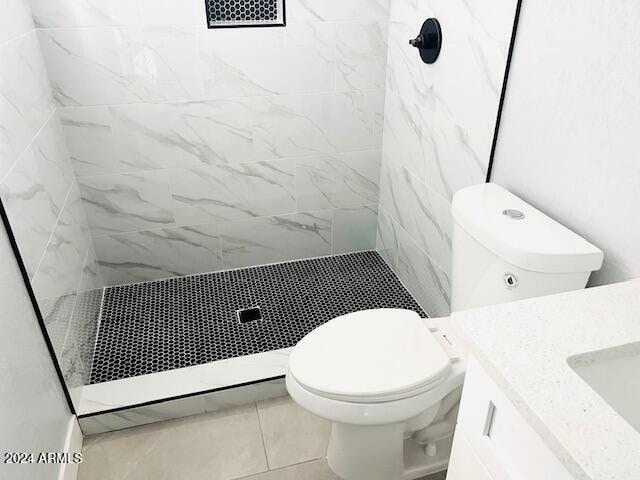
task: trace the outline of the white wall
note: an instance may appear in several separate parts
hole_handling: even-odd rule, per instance
[[[492,180],[503,185],[600,247],[605,253],[604,268],[592,277],[592,283],[597,285],[625,280],[640,275],[640,127],[640,3],[633,0],[610,2],[603,0],[580,1],[524,0],[499,139]]]
[[[63,451],[68,426],[71,416],[65,398],[31,305],[3,226],[0,226],[0,332],[0,452],[48,452]],[[0,461],[0,480],[49,480],[57,478],[58,465],[7,465]]]
[[[485,181],[516,4],[515,0],[392,0],[389,33],[389,49],[383,143],[383,164],[380,189],[379,223],[377,248],[431,317],[449,313],[452,220],[450,213],[450,204],[453,194],[460,188]],[[443,32],[443,43],[440,57],[434,65],[426,65],[420,60],[417,50],[408,44],[408,40],[417,36],[423,21],[434,16],[440,21]]]
[[[126,283],[193,273],[375,248],[389,0],[288,0],[286,28],[206,29],[204,0],[32,0],[35,21],[62,121],[102,270],[109,284]]]

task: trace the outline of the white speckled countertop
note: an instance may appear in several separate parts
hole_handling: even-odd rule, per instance
[[[640,341],[640,279],[629,282],[455,313],[452,317],[453,323],[466,341],[471,352],[575,478],[587,480],[640,480],[640,435],[570,368],[567,362],[569,357]]]

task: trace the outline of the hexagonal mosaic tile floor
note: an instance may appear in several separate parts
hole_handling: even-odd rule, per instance
[[[105,292],[101,321],[96,347],[91,378],[93,384],[190,366],[293,346],[310,331],[335,317],[354,311],[376,308],[404,308],[413,310],[426,317],[424,312],[376,252],[357,253],[205,274],[109,288]],[[236,311],[252,307],[260,307],[263,319],[240,324]]]

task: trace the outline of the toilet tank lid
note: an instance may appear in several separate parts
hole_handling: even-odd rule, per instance
[[[538,272],[559,273],[590,272],[600,269],[603,259],[602,251],[578,235],[525,202],[497,184],[487,183],[464,188],[455,194],[452,204],[452,215],[459,226],[496,255],[520,268]]]

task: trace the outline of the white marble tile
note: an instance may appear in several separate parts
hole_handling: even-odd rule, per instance
[[[85,384],[87,384],[92,366],[99,324],[105,283],[99,268],[93,245],[90,245],[86,255],[73,313],[70,324],[70,334],[74,337],[80,357],[86,371]]]
[[[107,285],[115,285],[147,281],[219,270],[222,266],[218,228],[214,225],[199,225],[186,227],[135,232],[97,237],[93,239],[100,270]]]
[[[171,174],[171,191],[177,218],[183,219],[185,215],[192,221],[204,214],[203,220],[214,221],[235,220],[289,213],[294,213],[296,209],[295,192],[296,161],[289,159],[246,164],[218,165],[174,170]]]
[[[85,215],[76,185],[72,188],[42,257],[41,261],[32,279],[32,285],[37,299],[50,299],[76,293],[81,281],[85,258],[90,241]]]
[[[256,147],[254,137],[256,110],[252,103],[241,99],[168,104],[142,104],[113,106],[109,107],[113,138],[120,165],[121,171],[132,171],[144,169],[197,166],[228,163],[244,163],[272,158],[267,151]]]
[[[0,193],[14,230],[29,276],[33,275],[41,258],[58,217],[66,200],[73,182],[73,174],[65,141],[56,116],[54,114],[49,120],[0,184]]]
[[[333,213],[333,254],[338,254],[370,250],[374,250],[376,246],[377,216],[377,204],[368,206],[360,207],[336,209]]]
[[[199,25],[204,27],[206,23],[204,5],[200,0],[140,0],[137,2],[133,2],[138,4],[141,12],[141,20],[144,25],[154,25],[158,26],[175,25]]]
[[[169,185],[169,172],[165,170],[160,170],[131,174],[79,177],[78,182],[93,235],[104,235],[116,233],[171,227],[175,224]]]
[[[198,67],[197,35],[191,27],[104,27],[79,29],[48,29],[39,31],[40,41],[45,58],[55,98],[61,105],[68,106],[112,104],[136,102],[179,101],[202,97],[202,82]]]
[[[338,151],[337,145],[333,143],[329,129],[330,101],[333,94],[320,94],[316,95],[288,95],[265,97],[254,103],[258,109],[256,120],[256,129],[255,133],[256,143],[262,150],[271,154],[268,158],[287,157],[294,157],[328,153],[333,153]]]
[[[389,16],[390,0],[297,0],[288,2],[287,6],[289,22],[294,23],[300,21],[319,21],[323,20],[332,21],[365,20],[376,20],[385,21]]]
[[[380,199],[380,204],[412,237],[431,257],[440,267],[446,271],[450,270],[451,254],[452,220],[448,201],[435,192],[405,169],[394,162],[386,162],[383,169]]]
[[[491,6],[455,0],[451,2],[416,2],[412,0],[398,0],[395,4],[389,35],[388,88],[402,97],[403,109],[418,117],[410,121],[418,129],[422,126],[425,130],[417,135],[428,141],[428,131],[434,129],[436,138],[440,136],[453,143],[463,143],[477,158],[481,171],[486,171],[490,150],[509,41],[515,2],[507,0]],[[425,65],[418,61],[415,50],[407,44],[406,39],[417,31],[415,9],[423,11],[425,16],[438,16],[444,30],[450,32],[436,66]],[[447,130],[458,130],[452,134],[439,133],[432,126],[450,124]],[[432,111],[436,118],[419,118],[432,115],[424,110]],[[424,175],[425,171],[413,170],[419,175]],[[414,106],[419,106],[423,111],[414,111]],[[465,168],[475,168],[471,164]]]
[[[335,82],[334,76],[336,43],[336,27],[333,23],[315,22],[290,24],[285,28],[268,28],[201,30],[200,35],[200,51],[205,93],[206,98],[224,98],[240,96],[326,92],[333,91]]]
[[[0,0],[0,11],[3,13],[0,17],[0,45],[6,42],[30,31],[34,27],[29,2],[29,0]]]
[[[332,145],[340,152],[354,151],[380,148],[382,139],[385,91],[381,89],[375,90],[340,92],[333,95],[328,99],[329,107],[328,129]]]
[[[35,272],[44,252],[63,205],[64,199],[59,203],[55,203],[45,188],[44,180],[39,172],[36,149],[30,146],[25,153],[0,185],[0,193],[18,243],[21,255],[31,278]]]
[[[336,65],[336,89],[341,90],[385,89],[387,58],[387,35],[388,26],[386,21],[378,22],[345,22],[337,24]]]
[[[320,211],[280,216],[264,217],[251,220],[225,223],[220,224],[223,262],[226,268],[235,268],[329,255],[331,253],[332,213],[329,209]]]
[[[305,211],[332,208],[357,207],[376,203],[378,196],[380,169],[380,151],[368,151],[298,159],[296,163],[296,186],[298,211]]]
[[[233,358],[200,365],[85,386],[82,390],[82,400],[78,410],[80,416],[118,408],[216,389],[283,376],[286,374],[290,349],[282,349],[273,351]],[[273,390],[266,388],[265,394],[270,395]],[[215,409],[215,402],[207,407]]]
[[[340,152],[379,149],[381,140],[383,102],[384,92],[380,90],[360,91],[305,95],[285,95],[266,97],[256,100],[255,105],[258,110],[256,120],[256,147],[272,157],[297,157]]]
[[[72,318],[77,296],[76,292],[58,297],[44,298],[38,298],[38,306],[43,317],[48,335],[57,358],[61,360],[64,345],[69,327]]]
[[[52,114],[54,107],[50,88],[35,32],[33,31],[10,42],[0,45],[0,180],[4,177],[8,171]]]
[[[257,401],[280,397],[288,395],[283,379],[257,383],[199,395],[167,401],[160,403],[86,417],[81,417],[79,421],[85,435],[89,435],[130,428],[142,425],[206,413],[222,411],[245,405],[251,404]]]
[[[68,334],[65,343],[61,356],[59,358],[60,366],[66,385],[69,389],[80,387],[88,383],[90,373],[86,366],[83,364],[80,353],[75,341],[73,335]]]
[[[397,267],[398,245],[399,245],[398,236],[398,227],[393,219],[382,205],[378,205],[378,224],[376,242],[376,250],[392,270],[396,271]]]
[[[171,420],[205,413],[203,396],[193,396],[164,402],[142,407],[134,407],[130,409],[93,416],[80,418],[79,422],[84,435],[86,436],[121,430],[163,421]]]
[[[126,0],[31,0],[31,6],[36,27],[42,28],[102,26],[115,25],[117,26],[138,24],[140,18],[139,3]]]
[[[123,168],[121,165],[120,158],[112,131],[111,120],[108,107],[104,106],[88,107],[76,107],[62,108],[58,110],[67,145],[75,174],[79,176],[96,175],[121,172]]]
[[[400,228],[398,237],[399,241],[399,248],[396,273],[405,286],[430,317],[440,317],[450,315],[450,287],[449,274],[433,263],[428,255],[418,246],[407,232]]]

